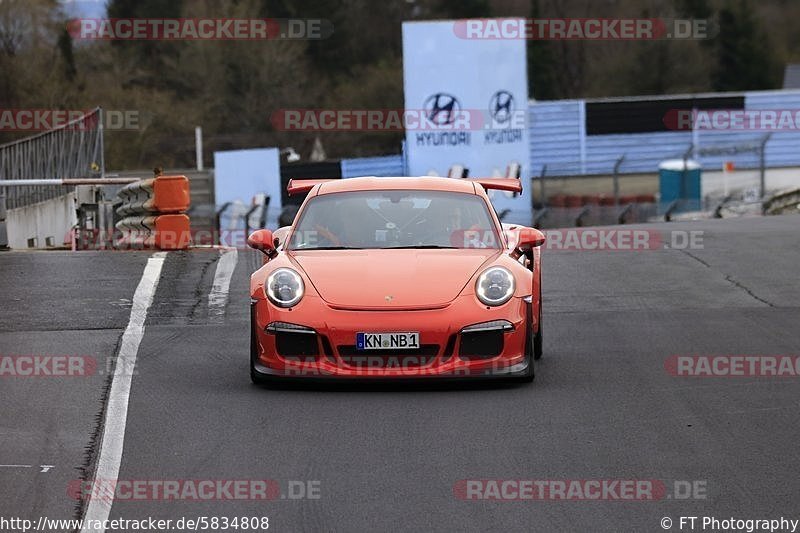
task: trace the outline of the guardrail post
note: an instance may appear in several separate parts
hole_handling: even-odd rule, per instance
[[[618,219],[618,224],[624,225],[626,222],[626,218],[628,214],[629,213],[633,210],[634,204],[630,203],[618,214],[617,221]]]
[[[544,207],[542,210],[540,210],[538,214],[534,217],[533,224],[532,224],[534,228],[540,229],[541,223],[543,219],[547,216],[548,212],[548,208]]]
[[[8,250],[8,239],[6,219],[6,195],[0,195],[0,250]]]
[[[618,208],[619,206],[619,170],[625,158],[624,154],[615,162],[613,170],[613,188],[614,202],[614,206]]]
[[[729,194],[719,202],[716,206],[713,211],[713,218],[722,218],[722,210],[724,207],[732,198]]]
[[[587,215],[588,215],[590,211],[590,207],[588,206],[584,206],[581,211],[577,216],[575,219],[574,223],[576,227],[582,227],[583,225],[583,218]]]
[[[216,234],[215,243],[217,245],[221,244],[221,219],[223,214],[232,204],[232,202],[225,202],[215,213]]]
[[[533,185],[533,178],[531,178],[531,211],[533,219],[532,222],[533,227],[537,227],[536,225],[544,216],[547,210],[545,192],[545,185],[547,166],[546,164],[542,166],[541,173],[539,177],[540,185],[540,196],[541,212],[536,215],[535,202],[535,196],[533,193],[534,188]]]
[[[540,194],[541,202],[542,206],[546,206],[546,197],[545,193],[546,191],[545,184],[547,177],[547,164],[543,165],[540,177]]]
[[[671,220],[672,214],[675,209],[679,206],[679,200],[673,200],[668,206],[667,208],[664,216],[665,222],[670,222]]]
[[[267,195],[264,200],[263,207],[259,222],[261,230],[266,227],[268,219],[268,211],[271,200],[271,196]]]
[[[765,183],[765,171],[766,167],[765,154],[765,147],[771,136],[773,134],[770,132],[765,135],[762,139],[760,146],[759,154],[760,162],[760,188],[759,197],[763,200],[766,194]]]

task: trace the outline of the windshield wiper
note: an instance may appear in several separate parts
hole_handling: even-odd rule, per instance
[[[383,249],[456,249],[458,248],[453,246],[433,245],[410,245],[406,246],[394,246],[382,248]]]

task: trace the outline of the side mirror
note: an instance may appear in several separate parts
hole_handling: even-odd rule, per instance
[[[527,251],[533,248],[542,246],[546,240],[546,236],[540,231],[538,229],[525,227],[520,229],[518,233],[518,242],[517,240],[516,248],[522,251]]]
[[[272,231],[265,229],[259,229],[252,233],[247,239],[247,243],[251,248],[262,251],[266,255],[271,257],[276,253]]]
[[[524,250],[531,248],[537,248],[542,245],[547,239],[542,232],[535,228],[526,228],[519,232],[519,240],[517,243],[517,248]]]
[[[511,227],[506,230],[509,237],[510,255],[515,258],[519,258],[524,254],[531,251],[533,248],[541,246],[545,243],[546,239],[545,235],[540,231],[534,228],[524,227]]]

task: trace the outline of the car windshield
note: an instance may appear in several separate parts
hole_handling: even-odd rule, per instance
[[[379,190],[327,194],[314,197],[305,206],[287,248],[294,250],[424,248],[499,248],[499,241],[494,222],[489,213],[487,204],[481,197],[467,193],[415,190]]]

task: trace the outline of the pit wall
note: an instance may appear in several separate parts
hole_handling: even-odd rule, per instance
[[[69,193],[60,197],[27,206],[8,210],[7,219],[9,247],[13,249],[25,249],[34,248],[41,249],[67,246],[71,228],[77,224],[76,203],[76,193]]]

